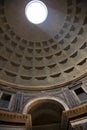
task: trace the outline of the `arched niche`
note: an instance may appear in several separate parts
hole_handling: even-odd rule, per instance
[[[32,120],[32,126],[33,130],[43,130],[41,129],[48,130],[46,129],[55,130],[53,129],[57,130],[61,128],[61,121],[62,115],[62,111],[70,109],[68,107],[62,100],[50,97],[46,97],[44,98],[40,98],[33,100],[26,105],[23,112],[25,114],[31,114]]]

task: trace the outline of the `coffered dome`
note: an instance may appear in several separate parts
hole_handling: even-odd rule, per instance
[[[25,8],[27,4],[30,0],[0,0],[0,80],[5,83],[16,87],[17,86],[29,89],[45,89],[58,87],[71,81],[77,80],[78,79],[84,76],[86,76],[87,72],[87,7],[87,1],[85,0],[49,0],[42,0],[46,5],[48,9],[48,16],[46,20],[42,23],[37,25],[30,23],[27,19],[25,15]]]

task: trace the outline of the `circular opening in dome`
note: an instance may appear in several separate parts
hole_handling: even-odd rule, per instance
[[[25,9],[25,14],[27,18],[30,22],[35,24],[39,24],[45,21],[47,17],[48,13],[47,7],[46,6],[42,1],[38,0],[34,0],[30,1],[26,6]]]

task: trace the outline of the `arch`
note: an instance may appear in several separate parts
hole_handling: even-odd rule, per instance
[[[46,96],[48,97],[43,97],[34,99],[32,100],[28,103],[27,103],[25,107],[24,106],[23,114],[30,114],[32,118],[32,129],[39,130],[45,129],[45,130],[49,129],[54,130],[61,129],[62,115],[63,110],[67,110],[69,109],[67,105],[64,102],[64,101],[59,98],[57,98]]]
[[[24,109],[23,110],[23,114],[27,114],[29,110],[29,108],[30,110],[32,106],[36,104],[38,104],[43,101],[49,100],[57,103],[66,110],[69,110],[69,108],[67,104],[61,99],[60,98],[56,98],[48,96],[46,97],[42,97],[33,99],[25,105]]]

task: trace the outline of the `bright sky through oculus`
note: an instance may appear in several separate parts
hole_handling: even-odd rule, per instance
[[[35,24],[39,24],[45,21],[47,17],[48,13],[48,11],[46,6],[42,1],[36,0],[32,0],[34,1],[30,1],[26,6],[25,10],[25,14],[27,18],[30,22]]]

